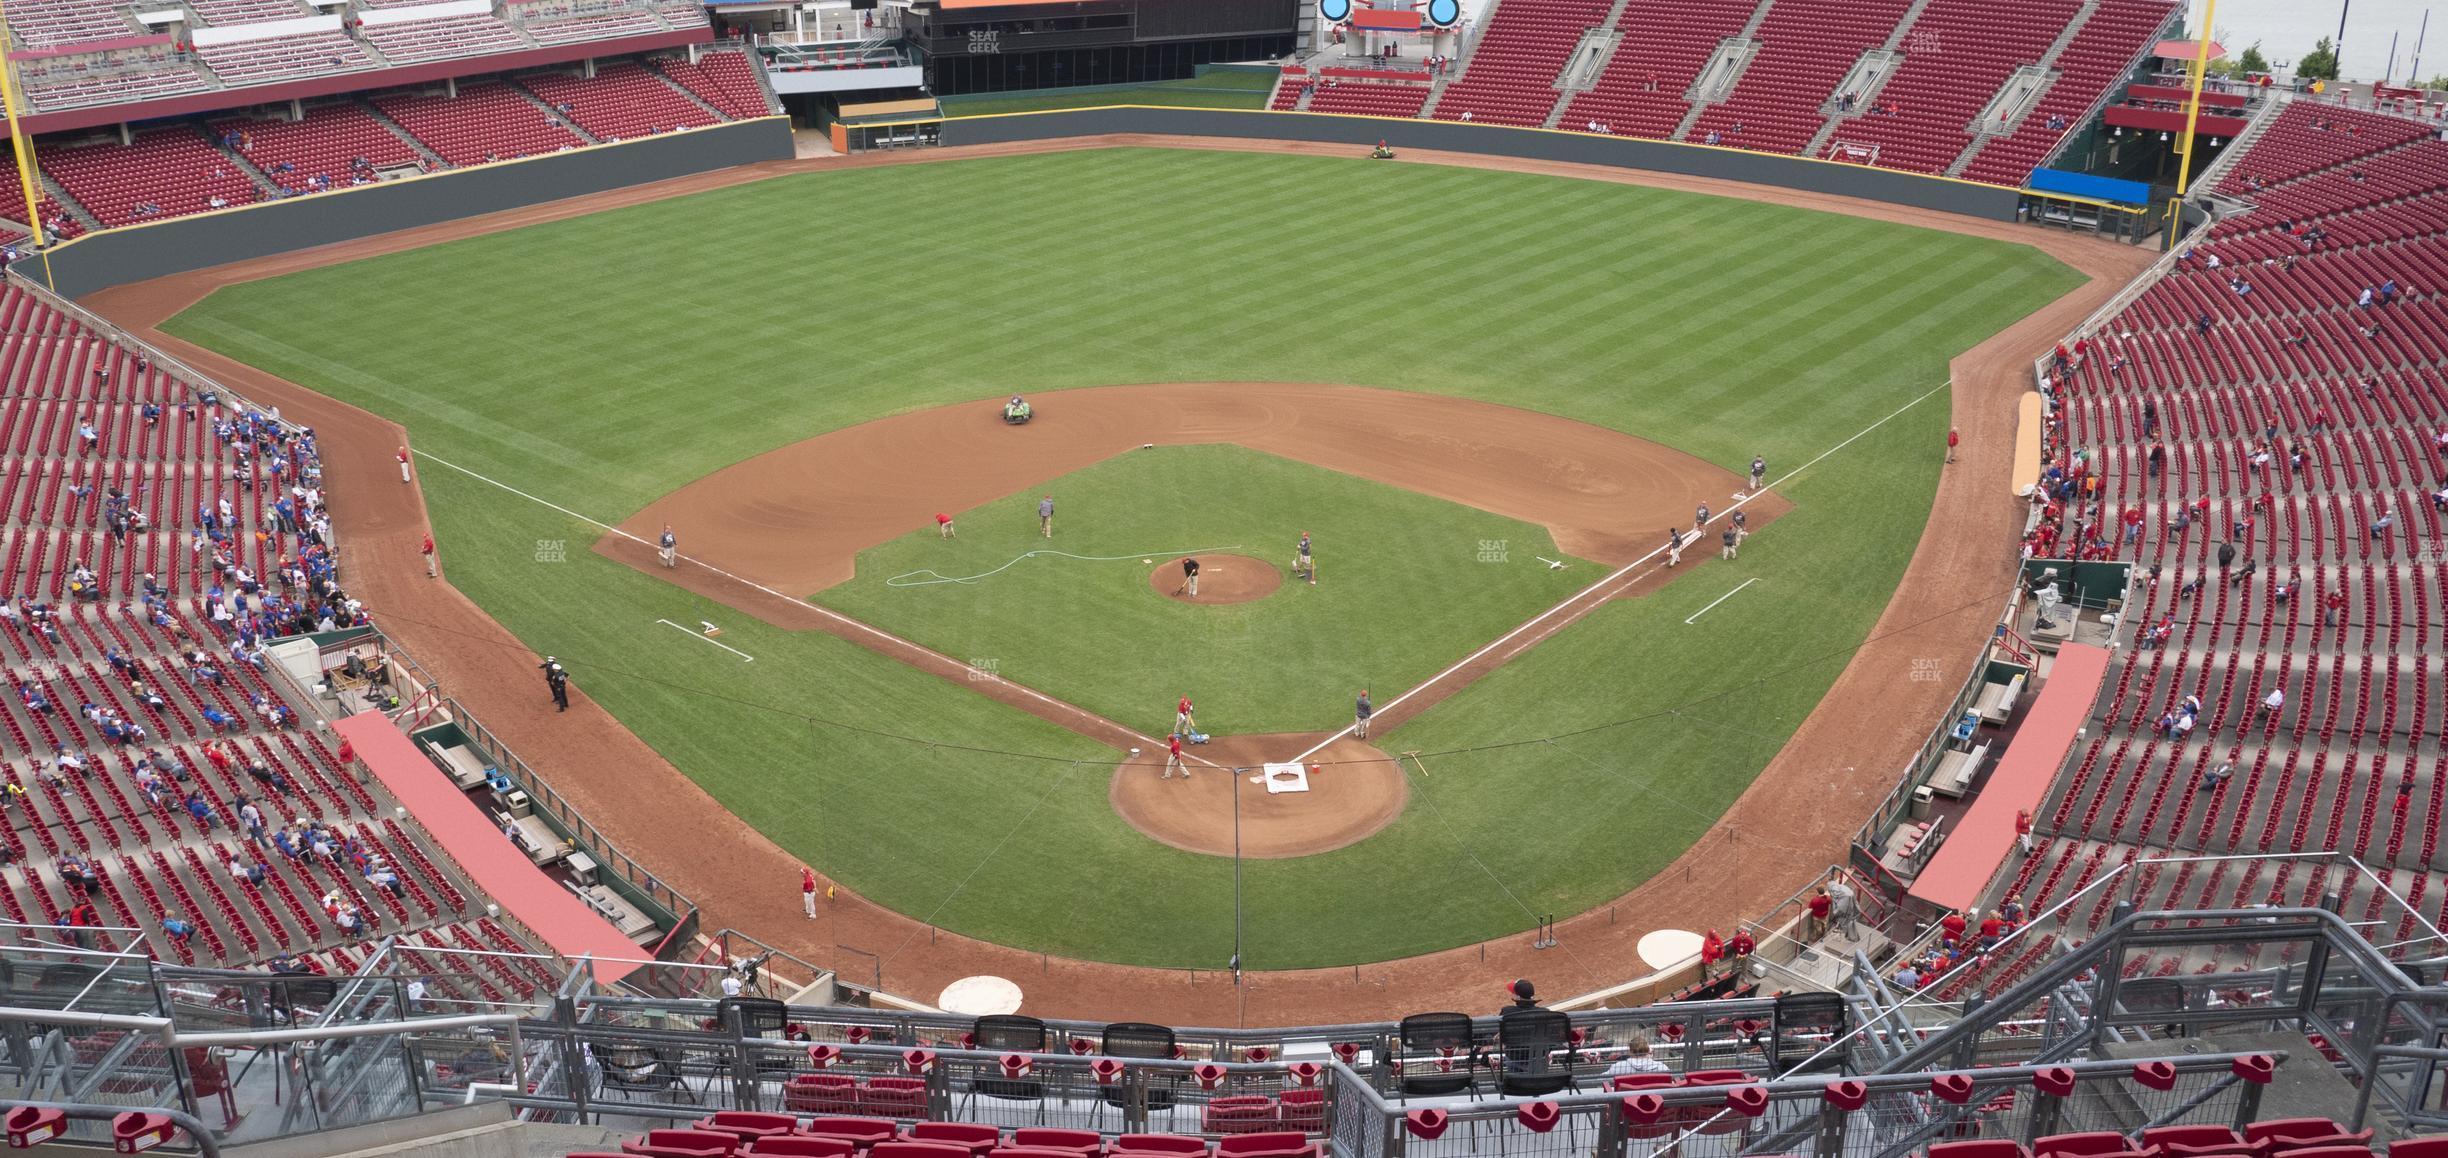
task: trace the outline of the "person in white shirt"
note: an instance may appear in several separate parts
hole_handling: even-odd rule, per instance
[[[1612,1077],[1641,1073],[1670,1073],[1669,1067],[1651,1056],[1651,1046],[1647,1036],[1634,1033],[1627,1043],[1628,1055],[1607,1069],[1603,1076]]]

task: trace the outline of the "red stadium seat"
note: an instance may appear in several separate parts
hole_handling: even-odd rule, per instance
[[[640,1138],[624,1141],[621,1148],[625,1153],[646,1158],[728,1158],[739,1150],[740,1140],[731,1134],[681,1129],[660,1129],[649,1131]]]
[[[748,1152],[756,1158],[855,1158],[858,1152],[857,1144],[846,1138],[805,1134],[766,1136],[753,1141]]]
[[[693,1128],[702,1131],[731,1134],[746,1141],[768,1136],[795,1133],[798,1127],[798,1120],[795,1114],[733,1110],[723,1110],[697,1121]]]
[[[959,1146],[969,1151],[973,1158],[983,1155],[997,1148],[1002,1142],[1001,1130],[995,1126],[975,1123],[920,1121],[913,1124],[901,1134],[904,1140]]]

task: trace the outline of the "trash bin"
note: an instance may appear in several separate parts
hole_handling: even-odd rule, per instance
[[[1914,820],[1927,820],[1933,808],[1935,793],[1930,785],[1920,785],[1913,790],[1910,814]]]

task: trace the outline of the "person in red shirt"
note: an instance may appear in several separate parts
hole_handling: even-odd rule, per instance
[[[802,870],[801,887],[805,915],[810,919],[815,919],[817,915],[816,909],[817,879],[811,867],[803,866]]]
[[[1980,947],[1983,952],[1994,950],[2006,931],[2005,923],[1993,912],[1983,918],[1977,927],[1980,939]]]
[[[1725,947],[1728,958],[1738,966],[1756,950],[1756,943],[1753,937],[1745,930],[1738,928],[1734,935],[1728,940]]]
[[[1177,736],[1190,734],[1195,731],[1194,707],[1191,699],[1185,695],[1178,701],[1176,722],[1173,731]]]
[[[1952,465],[1956,460],[1957,448],[1960,440],[1958,430],[1950,428],[1946,441],[1947,452],[1945,462]]]
[[[1967,929],[1967,921],[1961,913],[1949,911],[1938,924],[1947,936],[1960,944]]]
[[[403,446],[395,449],[395,457],[399,466],[403,484],[411,482],[410,455]]]
[[[1184,779],[1189,778],[1190,773],[1182,756],[1182,738],[1178,732],[1169,737],[1169,744],[1167,761],[1159,779],[1169,779],[1176,768],[1180,769]]]
[[[436,550],[434,540],[429,532],[422,538],[421,553],[424,558],[429,578],[437,578],[438,574]]]
[[[1832,911],[1833,901],[1823,886],[1815,892],[1808,902],[1808,911],[1811,919],[1810,930],[1810,939],[1815,940],[1827,934],[1829,917]]]
[[[2028,810],[2019,810],[2016,817],[2015,826],[2018,844],[2022,853],[2027,855],[2032,851],[2033,845],[2031,836],[2032,828],[2032,817]]]
[[[956,538],[953,517],[946,513],[937,513],[934,518],[939,528],[939,537],[947,539]]]
[[[349,769],[353,766],[356,756],[352,742],[344,737],[341,741],[337,750],[336,757],[339,767],[344,771]]]
[[[2322,614],[2320,622],[2322,626],[2330,626],[2334,619],[2342,619],[2348,604],[2348,598],[2342,590],[2336,590],[2324,597]]]
[[[1702,974],[1705,979],[1714,974],[1716,964],[1725,958],[1724,945],[1718,933],[1713,928],[1706,931],[1700,952],[1702,967]]]

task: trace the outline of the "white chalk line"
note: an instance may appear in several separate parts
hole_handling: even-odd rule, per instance
[[[968,670],[969,666],[935,651],[809,601],[798,599],[755,581],[676,551],[676,557],[788,604],[802,611],[810,611],[867,635]],[[421,450],[412,452],[417,458],[428,460],[639,545],[655,547],[646,540],[608,524]],[[1021,684],[998,680],[1034,701],[1063,712],[1108,726],[1133,740],[1162,747],[1154,739],[1092,713],[1049,696]],[[1202,757],[1193,757],[1214,769],[1224,766]]]
[[[1702,615],[1757,581],[1758,577],[1754,576],[1726,592],[1700,609],[1683,622],[1687,625],[1691,625]]]
[[[1423,692],[1536,627],[1613,584],[1666,552],[1662,545],[1562,601],[1414,687],[1377,707],[1377,713],[1385,712]],[[1824,460],[1951,386],[1951,379],[1913,399],[1775,480],[1769,486],[1751,490],[1721,513],[1727,516],[1774,488],[1788,484]],[[1287,762],[1302,762],[1352,732],[1352,726],[1346,725]]]
[[[744,661],[753,662],[753,656],[712,639],[700,632],[692,630],[682,625],[666,619],[656,619],[656,623],[662,624],[684,632],[692,637],[742,657]]]
[[[885,586],[896,589],[945,584],[966,584],[989,578],[1031,559],[1044,556],[1087,562],[1126,561],[1135,559],[1194,557],[1198,555],[1243,550],[1238,545],[1169,551],[1142,551],[1110,556],[1088,556],[1047,548],[1027,551],[1004,564],[986,572],[960,577],[945,576],[931,568],[902,573],[883,580]],[[1223,567],[1202,567],[1203,573],[1223,573]]]

